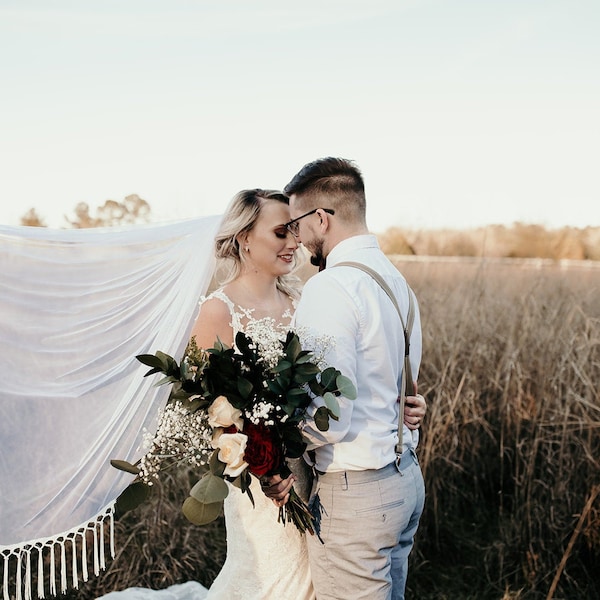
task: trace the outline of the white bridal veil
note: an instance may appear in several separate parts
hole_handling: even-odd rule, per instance
[[[154,427],[158,408],[165,402],[169,386],[154,387],[155,379],[142,377],[148,368],[135,360],[136,355],[161,350],[179,358],[187,342],[200,296],[206,292],[214,269],[213,241],[221,216],[216,216],[164,224],[113,229],[62,230],[0,226],[0,565],[4,598],[26,599],[60,591],[88,578],[88,556],[95,572],[104,567],[105,547],[114,555],[112,524],[114,500],[133,478],[109,466],[112,457],[135,461],[142,455],[141,441],[143,429]]]

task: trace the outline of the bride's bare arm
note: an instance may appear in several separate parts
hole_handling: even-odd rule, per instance
[[[294,482],[296,479],[293,474],[284,480],[278,475],[261,479],[261,487],[266,496],[270,498],[278,506],[283,506],[289,499],[289,494]]]
[[[217,298],[211,298],[203,303],[198,316],[192,330],[191,335],[196,337],[196,343],[199,348],[212,348],[217,338],[230,347],[233,343],[233,332],[231,324],[231,316],[228,308],[226,304]]]

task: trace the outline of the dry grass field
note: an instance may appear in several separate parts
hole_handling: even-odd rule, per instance
[[[501,261],[489,259],[412,259],[395,255],[394,260],[419,297],[423,323],[424,353],[419,387],[430,403],[419,451],[427,488],[427,501],[411,562],[407,597],[422,600],[484,600],[591,599],[600,597],[600,463],[600,267],[594,262]],[[108,563],[106,572],[63,598],[92,598],[109,591],[135,585],[158,588],[193,578],[210,585],[225,556],[223,520],[201,528],[189,525],[178,510],[188,490],[190,473],[179,473],[157,488],[153,502],[124,516],[117,524],[117,559]]]
[[[556,598],[583,599],[600,597],[600,579],[597,573],[600,556],[600,391],[600,264],[571,262],[567,267],[551,261],[462,261],[442,259],[435,261],[396,261],[419,296],[423,318],[424,354],[419,386],[430,402],[420,453],[427,486],[427,503],[413,558],[409,597],[445,599]]]

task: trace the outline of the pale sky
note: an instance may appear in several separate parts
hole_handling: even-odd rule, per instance
[[[415,228],[462,228],[488,224],[535,223],[551,227],[600,225],[600,2],[596,0],[231,0],[0,0],[0,223],[14,225],[31,206],[52,226],[59,226],[79,201],[94,207],[136,193],[148,202],[157,221],[222,213],[231,197],[240,189],[255,187],[282,188],[305,163],[328,154],[354,159],[362,170],[366,183],[369,227],[378,233],[392,226]]]

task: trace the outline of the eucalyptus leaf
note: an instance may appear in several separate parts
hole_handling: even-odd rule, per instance
[[[226,483],[221,477],[215,476],[212,472],[208,471],[193,487],[190,492],[190,496],[203,503],[208,504],[223,501],[228,494],[228,488]]]
[[[218,502],[206,504],[200,502],[193,497],[189,496],[184,502],[182,507],[182,511],[185,517],[192,523],[196,525],[204,525],[213,521],[219,517],[222,511],[223,502]]]
[[[136,475],[140,474],[140,469],[136,466],[124,460],[114,459],[109,462],[113,467],[119,470],[124,471]]]
[[[135,356],[137,360],[146,365],[152,367],[161,371],[163,370],[164,364],[162,360],[158,357],[154,355],[150,354],[142,354]]]
[[[313,357],[311,352],[306,351],[302,351],[298,357],[295,362],[296,365],[305,364],[311,361]]]
[[[154,368],[152,369],[151,369],[144,374],[144,377],[147,377],[154,374],[159,373],[163,373],[162,368]]]
[[[251,487],[252,477],[248,470],[241,473],[240,479],[242,492],[247,494],[251,502],[253,507],[255,507],[255,504],[252,492],[251,491]]]
[[[331,415],[338,421],[340,414],[340,407],[337,399],[335,395],[330,392],[326,392],[323,397],[325,404]]]
[[[219,337],[217,337],[217,339],[214,344],[212,349],[209,350],[209,352],[217,352],[219,353],[227,351],[229,348],[227,345],[223,343]]]
[[[244,355],[249,355],[253,354],[253,351],[250,347],[253,343],[250,337],[240,331],[236,335],[235,340],[235,344],[239,351]]]
[[[238,377],[237,382],[237,388],[242,398],[248,398],[253,390],[253,386],[251,382],[246,379],[242,377]]]
[[[286,450],[285,455],[290,458],[299,458],[305,452],[307,445],[302,436],[301,432],[295,427],[286,427],[282,434]]]
[[[320,381],[321,385],[327,390],[332,391],[335,387],[335,382],[338,375],[339,371],[333,367],[329,367],[322,371]]]
[[[311,363],[306,363],[296,366],[294,373],[294,378],[293,378],[296,383],[305,383],[315,378],[315,377],[319,372],[319,367]]]
[[[168,375],[179,375],[179,367],[176,361],[169,355],[158,350],[155,354],[161,361],[163,365],[163,371]]]
[[[354,385],[351,380],[347,377],[341,374],[336,377],[336,383],[339,393],[346,398],[350,400],[355,400],[357,397],[357,391]]]
[[[310,389],[312,393],[316,396],[322,396],[325,392],[326,391],[323,387],[317,380],[316,378],[307,382]]]
[[[174,376],[168,375],[157,382],[153,385],[156,387],[163,385],[167,383],[173,383],[178,381]]]
[[[281,395],[285,392],[285,388],[281,385],[279,378],[277,378],[272,380],[268,380],[267,383],[268,389],[272,392],[277,395]]]
[[[297,336],[293,336],[289,341],[286,347],[285,353],[289,360],[293,363],[296,361],[302,349],[299,340]]]
[[[329,412],[326,406],[321,406],[315,411],[314,420],[317,427],[320,431],[328,431],[329,427]]]
[[[201,397],[202,398],[196,398],[192,400],[183,400],[183,404],[187,410],[191,413],[195,412],[201,408],[205,408],[208,404],[208,403],[205,399]]]
[[[292,363],[288,361],[284,360],[281,360],[272,370],[273,373],[279,373],[286,370],[291,368],[292,367]]]
[[[186,399],[190,396],[190,392],[186,391],[182,386],[181,382],[174,382],[169,395],[169,399]]]
[[[135,481],[124,490],[117,499],[115,505],[115,510],[117,518],[134,509],[146,501],[150,494],[152,488],[142,481]]]
[[[219,451],[215,450],[211,456],[209,460],[209,468],[213,475],[220,477],[223,476],[225,469],[227,465],[222,461],[218,457]]]
[[[305,390],[301,388],[293,388],[288,390],[286,394],[286,399],[288,403],[297,408],[310,403],[310,398]]]

